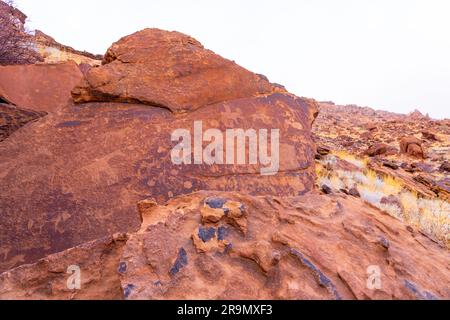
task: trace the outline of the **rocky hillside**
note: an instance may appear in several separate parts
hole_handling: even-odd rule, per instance
[[[321,103],[319,116],[314,125],[313,130],[318,146],[317,163],[318,185],[330,192],[350,192],[383,210],[413,226],[435,239],[450,247],[450,120],[433,120],[417,111],[407,115],[403,115],[354,106],[338,106],[331,103]]]
[[[448,123],[413,114],[408,117],[351,106],[341,107],[295,96],[282,87],[208,50],[189,35],[155,29],[146,29],[120,39],[109,48],[100,65],[88,66],[74,62],[0,67],[0,273],[0,299],[405,299],[450,299],[448,164],[449,133]],[[252,129],[258,132],[273,128],[279,129],[279,161],[277,170],[264,173],[261,163],[251,163],[249,150],[243,163],[197,162],[199,155],[195,147],[184,155],[184,164],[175,164],[171,151],[175,145],[172,135],[179,129],[196,133],[196,124],[201,123],[202,134],[212,129],[223,132],[230,128]],[[82,274],[78,288],[68,287],[69,269],[75,266]],[[275,151],[275,142],[271,138],[266,149]],[[200,140],[200,151],[208,145]]]

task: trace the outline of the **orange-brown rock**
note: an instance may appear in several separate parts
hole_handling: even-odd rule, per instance
[[[46,112],[38,112],[30,110],[22,109],[11,105],[0,103],[0,143],[7,138],[13,133],[25,125],[42,117],[46,115]]]
[[[79,103],[99,101],[120,102],[138,102],[144,104],[163,107],[175,112],[194,110],[207,105],[260,95],[267,95],[276,92],[285,92],[285,90],[268,82],[265,77],[249,72],[235,63],[225,59],[204,48],[197,40],[177,32],[169,32],[157,29],[146,29],[121,39],[110,47],[105,55],[102,67],[92,69],[87,73],[85,83],[73,90],[74,101]]]
[[[157,206],[153,200],[141,204],[142,224],[140,231],[129,235],[96,241],[49,257],[33,265],[23,266],[0,275],[0,299],[115,299],[120,298],[133,300],[150,299],[403,299],[449,299],[450,256],[447,250],[410,227],[353,197],[340,195],[324,196],[313,194],[297,197],[254,197],[235,193],[201,192],[173,199],[163,206]],[[80,290],[70,290],[65,285],[70,275],[65,272],[70,265],[80,266],[81,284]],[[215,216],[213,220],[204,218]]]
[[[407,136],[409,137],[405,137],[400,140],[400,149],[401,153],[410,155],[411,156],[418,158],[424,158],[425,154],[424,150],[422,146],[422,141],[419,139],[413,136]]]
[[[36,300],[55,299],[59,300],[84,299],[107,300],[118,300],[123,298],[119,276],[117,272],[117,266],[128,238],[127,234],[118,234],[90,242],[60,253],[49,256],[32,265],[26,265],[0,275],[0,300],[12,299],[17,300],[29,299]],[[68,289],[68,280],[75,270],[70,267],[79,267],[83,292]],[[21,290],[17,288],[18,283],[24,284]]]
[[[21,65],[17,66],[0,66],[0,99],[16,106],[37,111],[51,112],[56,111],[67,104],[71,98],[70,91],[82,80],[82,74],[75,62],[66,62],[68,63],[54,64]]]
[[[412,144],[410,145],[409,145],[407,150],[407,154],[413,157],[420,158],[424,158],[424,151],[422,147],[422,146],[416,144]]]
[[[0,144],[0,208],[0,241],[2,245],[0,257],[0,270],[5,270],[21,264],[33,262],[45,256],[113,233],[134,231],[140,224],[135,211],[135,203],[150,196],[161,203],[174,196],[205,190],[238,191],[258,195],[300,195],[312,190],[315,182],[314,161],[316,147],[311,137],[311,125],[317,112],[314,100],[298,98],[288,93],[277,93],[262,95],[254,88],[273,87],[267,81],[204,49],[195,41],[181,34],[150,30],[125,38],[129,51],[120,45],[113,46],[107,57],[116,51],[118,59],[98,69],[102,75],[113,80],[121,76],[130,87],[117,87],[121,95],[137,89],[145,95],[153,95],[162,81],[150,76],[148,86],[138,86],[139,69],[146,70],[154,77],[161,71],[161,77],[176,84],[181,80],[182,85],[167,86],[163,91],[169,100],[178,101],[163,108],[141,104],[101,102],[62,106],[65,99],[49,98],[45,109],[57,108],[57,112],[25,127]],[[207,165],[177,165],[172,162],[171,151],[180,142],[172,142],[171,136],[175,129],[187,129],[193,134],[193,126],[195,121],[202,121],[203,131],[214,128],[224,132],[228,129],[280,129],[280,168],[274,175],[261,176],[261,165]],[[195,75],[186,79],[166,78],[169,65],[178,70],[190,65]],[[175,112],[187,106],[179,101],[188,102],[193,107],[182,114]],[[156,45],[151,38],[161,46],[160,56],[151,56]],[[43,97],[38,95],[29,100],[34,103]],[[137,61],[138,66],[122,61]],[[109,67],[116,71],[109,75]],[[146,60],[146,54],[154,58]]]

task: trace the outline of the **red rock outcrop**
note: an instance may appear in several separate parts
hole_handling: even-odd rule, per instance
[[[450,272],[448,251],[421,234],[391,217],[355,198],[341,195],[325,196],[310,194],[299,197],[253,197],[236,193],[201,192],[171,200],[164,206],[158,206],[155,201],[143,201],[139,206],[142,219],[140,232],[96,241],[46,258],[34,265],[23,266],[0,275],[0,299],[142,299],[407,299],[450,299],[448,283]],[[69,290],[66,285],[69,275],[65,272],[70,265],[80,266],[81,290]]]
[[[150,196],[162,203],[174,196],[205,190],[239,191],[257,195],[301,195],[313,189],[315,180],[314,161],[316,147],[311,137],[311,125],[317,113],[316,103],[312,100],[298,98],[279,89],[262,78],[204,49],[198,42],[184,35],[156,30],[147,30],[122,39],[107,52],[105,66],[87,70],[87,80],[89,84],[103,82],[105,86],[84,87],[82,95],[75,95],[77,102],[101,99],[102,103],[67,104],[67,90],[81,74],[74,63],[54,66],[34,66],[27,81],[23,82],[15,92],[11,86],[4,98],[19,105],[31,105],[32,109],[50,111],[49,116],[23,128],[0,144],[0,206],[2,210],[0,217],[0,270],[6,270],[17,265],[33,262],[47,255],[117,232],[130,232],[139,227],[139,219],[134,210],[135,203]],[[279,171],[273,175],[261,176],[261,165],[238,165],[177,165],[172,162],[171,151],[179,143],[170,140],[174,130],[185,129],[193,133],[194,122],[202,121],[203,130],[218,129],[223,133],[228,129],[268,129],[280,129],[280,156]],[[26,79],[26,68],[2,73],[0,84],[9,84],[15,79]],[[59,75],[60,82],[43,81],[42,74],[34,75],[37,70],[45,70],[53,80]],[[125,101],[134,103],[120,103],[107,101]]]
[[[221,102],[287,91],[278,86],[270,84],[265,77],[250,72],[232,62],[221,57],[206,49],[195,39],[177,32],[169,32],[157,29],[146,29],[123,38],[109,48],[104,58],[102,67],[92,69],[86,76],[86,82],[73,91],[74,100],[78,103],[99,101],[120,102],[137,102],[153,106],[160,106],[175,112],[192,111],[201,107]]]
[[[47,64],[8,66],[0,66],[0,98],[5,101],[16,106],[37,111],[51,112],[56,111],[67,105],[71,97],[70,92],[82,79],[82,74],[76,63],[72,62],[57,64]]]

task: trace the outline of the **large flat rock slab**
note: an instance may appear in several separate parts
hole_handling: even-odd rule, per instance
[[[256,195],[300,195],[312,190],[314,186],[314,171],[313,160],[315,148],[310,136],[309,101],[282,94],[267,97],[245,99],[213,105],[182,116],[175,116],[166,109],[137,105],[107,103],[73,106],[70,112],[60,115],[50,115],[22,129],[0,144],[0,206],[2,213],[0,217],[2,252],[0,263],[1,269],[5,270],[17,264],[32,262],[47,255],[111,233],[132,231],[140,224],[135,208],[137,202],[150,196],[162,202],[174,196],[202,190],[235,190]],[[180,128],[193,131],[194,122],[201,120],[205,129],[215,128],[224,130],[229,127],[244,128],[280,128],[280,160],[279,171],[272,175],[261,175],[261,165],[193,165],[177,165],[172,162],[171,153],[177,142],[171,142],[171,133]]]
[[[78,66],[75,62],[65,62],[67,63],[6,66],[0,66],[0,100],[16,106],[37,111],[52,112],[56,112],[65,106],[71,98],[71,91],[81,80],[83,75]]]

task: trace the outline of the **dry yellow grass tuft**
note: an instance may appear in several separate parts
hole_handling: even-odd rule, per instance
[[[360,171],[353,172],[340,170],[334,170],[328,165],[333,163],[333,157],[324,160],[324,164],[318,164],[316,170],[319,185],[326,185],[331,188],[334,192],[338,192],[343,189],[347,189],[354,188],[358,189],[362,199],[371,204],[386,212],[392,216],[419,230],[433,238],[441,241],[450,249],[450,203],[439,199],[423,199],[419,197],[417,193],[407,190],[401,181],[391,176],[380,176],[374,171],[365,167]],[[350,156],[344,152],[336,152],[333,156],[338,157],[347,161],[361,161],[355,157]],[[388,203],[381,200],[390,196],[393,196],[395,200]]]
[[[396,195],[403,191],[405,187],[403,183],[400,181],[391,176],[384,176],[383,179],[383,190],[385,194],[392,195]]]
[[[367,166],[370,158],[366,157],[361,158],[342,150],[338,150],[340,151],[333,151],[332,154],[337,157],[348,162],[353,164],[361,169],[365,169]]]

